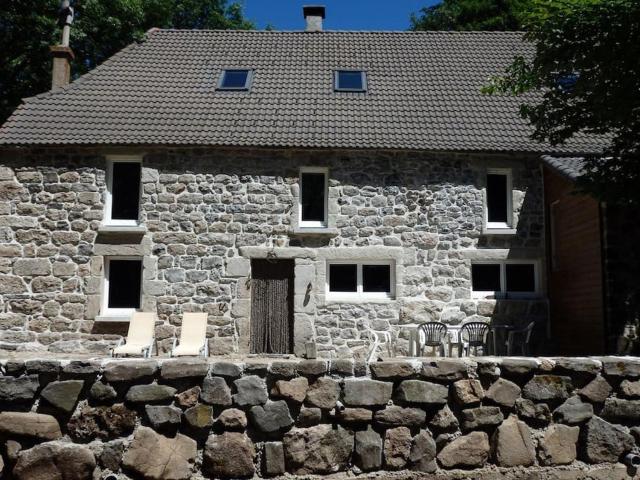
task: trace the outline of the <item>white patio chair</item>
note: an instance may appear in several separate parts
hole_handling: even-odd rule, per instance
[[[185,312],[183,316],[179,345],[177,345],[177,338],[173,341],[172,356],[195,356],[202,355],[208,357],[207,324],[207,320],[208,314],[200,312]]]
[[[147,358],[151,357],[153,348],[156,316],[155,313],[147,312],[134,312],[130,320],[126,342],[123,344],[124,339],[121,339],[116,347],[112,349],[111,356],[115,357],[119,355],[141,355]]]
[[[371,342],[370,350],[367,359],[368,363],[376,361],[377,351],[379,346],[384,345],[386,346],[387,352],[390,357],[395,357],[395,351],[393,343],[393,338],[391,332],[387,331],[376,331],[370,328],[366,328],[369,335]]]

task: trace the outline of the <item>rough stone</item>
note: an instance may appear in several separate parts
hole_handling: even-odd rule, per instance
[[[593,403],[603,403],[613,390],[611,386],[604,377],[599,375],[594,378],[591,382],[577,392],[585,399]]]
[[[453,430],[458,429],[459,423],[456,417],[448,406],[449,405],[445,405],[444,407],[437,411],[429,423],[429,425],[433,428],[441,430]]]
[[[232,404],[232,400],[231,391],[223,377],[206,377],[203,382],[202,389],[200,393],[200,399],[204,402],[212,405],[221,406],[228,406]]]
[[[444,385],[418,380],[405,380],[401,382],[396,391],[396,396],[399,401],[415,404],[434,404],[439,405],[447,403],[448,395],[448,388]]]
[[[585,376],[594,377],[601,371],[602,365],[600,361],[595,359],[587,358],[572,357],[570,358],[559,358],[555,359],[555,370],[572,376]]]
[[[236,432],[226,432],[220,435],[211,435],[207,440],[203,454],[203,472],[216,478],[238,478],[251,477],[255,474],[254,459],[256,453],[254,445],[251,441],[245,434]]]
[[[229,430],[244,430],[247,425],[247,418],[245,413],[241,410],[230,408],[232,409],[227,409],[221,412],[217,420],[224,429]]]
[[[372,376],[377,379],[389,379],[406,378],[415,374],[415,370],[413,366],[410,362],[402,361],[385,361],[381,362],[375,362],[370,365]]]
[[[94,378],[100,371],[100,367],[99,363],[89,361],[79,360],[72,360],[67,364],[62,367],[62,374],[65,375],[71,376],[74,378],[78,378],[89,379]]]
[[[391,398],[393,386],[393,383],[366,379],[345,379],[344,384],[344,404],[351,406],[381,406],[386,405]]]
[[[523,397],[538,402],[566,400],[571,394],[572,386],[570,377],[551,375],[536,375],[525,385],[522,393]]]
[[[488,435],[484,432],[472,432],[468,434],[457,438],[443,448],[437,456],[438,461],[446,468],[476,468],[484,466],[489,456],[490,450]]]
[[[341,422],[346,423],[370,423],[373,417],[373,413],[371,410],[363,408],[346,408],[339,412],[339,418]]]
[[[424,410],[416,408],[404,408],[393,405],[375,412],[374,417],[375,422],[385,427],[405,426],[410,427],[423,426],[426,420],[426,414]]]
[[[640,359],[631,357],[608,357],[602,359],[603,371],[605,375],[610,377],[639,378],[640,376]]]
[[[591,404],[582,402],[579,396],[576,395],[569,398],[560,406],[554,410],[553,415],[556,422],[572,425],[583,423],[591,418],[594,413],[593,407]]]
[[[49,275],[51,272],[51,264],[49,260],[45,258],[20,258],[15,261],[13,268],[14,274],[20,276],[40,276]]]
[[[13,402],[20,403],[29,402],[33,400],[39,387],[38,375],[29,375],[16,378],[8,376],[0,376],[0,403],[5,402]]]
[[[42,441],[51,440],[55,440],[61,437],[62,435],[58,422],[53,416],[31,412],[0,412],[0,435],[11,437],[23,437],[34,440]]]
[[[511,416],[502,423],[496,430],[494,437],[495,460],[498,465],[503,467],[524,466],[529,466],[535,464],[535,450],[530,429],[524,422],[518,420],[516,416]]]
[[[239,378],[242,374],[243,370],[241,364],[234,363],[230,362],[216,362],[211,365],[211,374],[215,376],[220,376],[234,379],[235,378]]]
[[[548,424],[551,420],[551,413],[547,404],[536,404],[531,400],[519,398],[516,402],[516,410],[519,416],[532,422],[542,424]]]
[[[67,425],[67,429],[71,437],[76,440],[83,442],[90,441],[96,438],[103,440],[112,439],[129,435],[134,429],[136,422],[136,415],[134,411],[130,410],[121,404],[116,404],[112,406],[90,407],[85,406],[71,418]]]
[[[385,432],[384,451],[384,459],[385,465],[388,469],[397,470],[403,468],[406,464],[410,454],[412,443],[412,439],[410,431],[407,427],[399,427],[389,429]]]
[[[80,380],[68,380],[49,383],[42,391],[40,395],[47,403],[63,413],[69,414],[74,410],[79,396],[84,384],[84,382]]]
[[[466,409],[462,411],[462,419],[463,417],[462,425],[465,430],[470,430],[495,426],[501,424],[504,418],[504,417],[499,407],[478,407],[470,409]]]
[[[107,382],[134,382],[151,377],[156,373],[158,366],[156,360],[125,360],[123,361],[113,361],[106,364],[103,373],[104,377]]]
[[[172,401],[176,392],[175,388],[166,385],[150,384],[148,385],[135,385],[129,388],[125,396],[125,400],[132,403],[142,403],[146,404],[163,403]]]
[[[265,442],[264,449],[264,474],[272,476],[285,474],[285,464],[283,443],[279,442]]]
[[[124,440],[116,440],[102,444],[102,449],[98,456],[98,463],[100,466],[113,472],[117,472],[120,468],[124,452],[125,444]]]
[[[620,391],[625,397],[636,398],[640,398],[640,380],[633,381],[625,380],[620,384]]]
[[[579,436],[580,431],[579,427],[571,427],[566,425],[556,424],[550,426],[544,433],[544,437],[540,443],[539,458],[542,465],[563,465],[570,464],[577,458],[577,451],[576,446]]]
[[[467,360],[461,359],[441,359],[428,362],[423,362],[421,373],[422,376],[428,379],[443,381],[455,381],[468,377],[469,371],[472,366]]]
[[[91,480],[96,466],[95,456],[86,446],[56,441],[43,443],[27,450],[23,450],[19,453],[17,462],[13,470],[13,475],[16,480]]]
[[[485,397],[492,402],[506,408],[513,408],[521,392],[521,388],[515,383],[505,379],[499,378],[492,384],[486,392]]]
[[[312,384],[307,391],[305,403],[310,406],[328,410],[334,408],[339,397],[340,392],[340,388],[338,383],[330,378],[326,377],[320,377]]]
[[[114,402],[117,397],[117,393],[113,387],[105,384],[101,382],[95,382],[92,386],[89,391],[89,398],[94,402],[98,404],[110,404]]]
[[[464,406],[479,404],[484,397],[484,390],[479,380],[472,379],[470,380],[460,380],[453,383],[453,396],[455,400],[459,405]]]
[[[602,410],[600,414],[602,418],[618,422],[632,422],[636,423],[640,421],[640,400],[630,400],[619,398],[608,398],[605,402]]]
[[[272,394],[276,397],[283,398],[298,403],[302,403],[306,397],[308,388],[308,381],[306,377],[297,377],[299,378],[294,378],[288,381],[284,380],[277,380],[272,390]]]
[[[176,404],[180,407],[184,409],[191,407],[197,404],[199,398],[201,393],[201,389],[199,385],[186,390],[175,395]],[[229,394],[229,401],[230,399],[230,392]]]
[[[172,438],[166,437],[155,432],[149,428],[141,426],[136,431],[132,441],[122,460],[123,466],[135,472],[147,480],[187,480],[192,478],[192,469],[197,453],[197,445],[194,440],[186,436],[179,434]]]
[[[580,434],[580,441],[582,445],[582,450],[581,455],[582,459],[589,463],[617,462],[622,455],[632,449],[635,445],[633,437],[624,431],[621,427],[611,424],[594,415],[581,429]]]
[[[147,419],[155,431],[162,433],[168,432],[169,433],[173,433],[179,426],[181,422],[182,411],[178,408],[171,406],[160,406],[146,405],[145,410]]]
[[[163,361],[161,368],[161,378],[167,380],[171,380],[187,378],[201,378],[206,376],[209,368],[209,366],[206,359],[198,358],[178,358]]]
[[[237,389],[237,393],[233,395],[233,400],[237,405],[244,406],[258,405],[266,403],[268,399],[268,395],[265,381],[261,378],[255,375],[251,375],[235,380],[234,383]]]
[[[283,399],[276,401],[268,401],[263,405],[257,405],[252,407],[249,412],[251,421],[260,431],[267,433],[273,433],[292,425],[293,423],[287,404]]]
[[[322,418],[322,413],[321,409],[317,408],[302,408],[300,411],[296,420],[296,426],[301,427],[309,427],[314,426],[319,424]]]
[[[426,430],[421,430],[417,435],[413,437],[409,457],[410,469],[426,473],[432,473],[438,468],[435,460],[436,456],[436,444],[430,432]]]
[[[327,424],[323,424],[303,429],[294,428],[285,434],[283,442],[285,451],[285,459],[290,472],[297,475],[316,474],[325,474],[345,470],[351,455],[354,443],[354,437],[353,433],[338,426],[334,428]]]
[[[324,374],[328,372],[328,366],[326,361],[322,360],[302,360],[297,364],[296,368],[298,375],[309,376],[319,376]]]
[[[382,465],[383,440],[381,436],[369,426],[366,430],[357,431],[355,435],[354,464],[364,471],[370,471],[379,469]]]
[[[202,404],[198,404],[185,410],[184,415],[185,421],[189,427],[198,430],[207,429],[213,426],[213,410],[211,406]]]

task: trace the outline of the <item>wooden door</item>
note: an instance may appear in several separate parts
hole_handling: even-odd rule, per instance
[[[250,342],[250,353],[286,354],[292,352],[293,338],[293,314],[294,260],[252,260],[251,309]]]

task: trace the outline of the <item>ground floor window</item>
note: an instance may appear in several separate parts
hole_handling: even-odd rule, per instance
[[[395,294],[395,285],[394,264],[390,261],[329,261],[327,268],[327,298],[360,298],[364,299],[373,298],[393,298]]]
[[[472,289],[474,297],[483,298],[489,297],[502,298],[518,298],[539,295],[539,284],[538,261],[508,261],[472,263]]]
[[[103,295],[103,314],[108,315],[129,315],[135,310],[140,308],[141,300],[142,259],[133,257],[110,257],[105,259],[105,271]]]

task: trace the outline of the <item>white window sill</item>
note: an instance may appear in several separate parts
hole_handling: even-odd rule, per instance
[[[483,235],[516,235],[517,231],[515,228],[502,227],[498,228],[490,227],[483,227],[482,232]]]
[[[354,303],[361,304],[372,303],[376,304],[383,303],[390,303],[396,301],[395,297],[389,296],[374,296],[352,295],[326,295],[325,298],[326,303],[348,303],[352,304]]]
[[[310,235],[324,235],[335,236],[339,234],[339,230],[337,228],[319,227],[297,227],[293,229],[292,234],[297,236]]]
[[[148,232],[146,226],[137,224],[133,225],[121,224],[117,224],[102,224],[98,229],[98,233],[105,234],[131,234],[142,235]]]
[[[122,323],[129,322],[131,317],[130,315],[122,316],[124,315],[117,315],[107,314],[105,315],[101,315],[96,317],[95,320],[97,322],[103,322]]]

